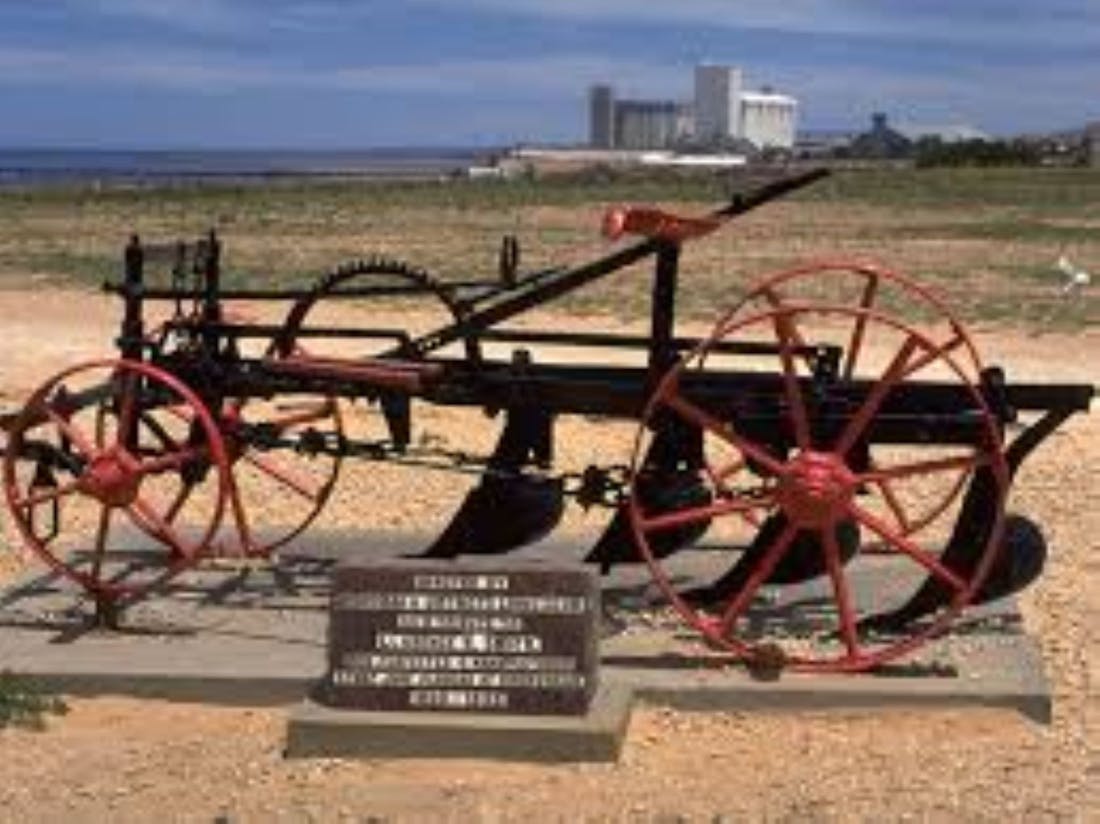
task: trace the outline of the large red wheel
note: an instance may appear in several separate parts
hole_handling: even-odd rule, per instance
[[[63,371],[34,392],[11,429],[3,466],[5,496],[14,520],[28,547],[59,573],[71,579],[101,603],[139,597],[202,557],[221,520],[228,474],[224,444],[214,420],[199,397],[176,378],[153,366],[139,362],[106,360],[82,364]],[[147,541],[150,536],[167,550],[150,552]]]
[[[824,302],[914,319],[919,329],[954,357],[954,362],[968,380],[976,383],[980,379],[983,363],[971,337],[941,297],[932,289],[881,265],[865,261],[837,259],[813,261],[778,273],[764,279],[749,293],[734,312],[743,314],[790,304]],[[946,472],[935,485],[934,494],[913,484],[901,485],[884,476],[872,479],[863,491],[865,495],[873,495],[894,528],[909,537],[937,523],[945,513],[953,512],[974,474],[968,464]],[[864,365],[868,358],[868,319],[859,315],[841,326],[830,339],[843,354],[836,368],[841,378],[850,379],[865,372]],[[790,331],[794,346],[805,346],[802,332],[796,323]]]
[[[633,488],[627,505],[637,545],[666,599],[712,644],[747,660],[777,654],[793,668],[850,671],[870,668],[899,656],[942,632],[977,593],[998,551],[1008,478],[999,425],[975,382],[978,362],[963,328],[952,321],[945,335],[903,324],[861,299],[854,306],[833,304],[829,299],[780,296],[773,281],[752,292],[718,325],[710,338],[665,375],[647,405],[635,452],[635,469],[641,468],[650,428],[671,414],[704,431],[706,462],[715,498],[711,505],[668,513],[649,513]],[[953,388],[955,399],[963,398],[970,435],[956,445],[918,444],[887,446],[872,431],[890,425],[880,414],[889,398],[930,377]],[[979,546],[965,547],[965,563],[949,556],[951,526],[961,509],[956,488],[960,473],[970,478],[980,472],[989,483],[980,511],[984,523]],[[865,621],[900,604],[928,575],[945,591],[941,610],[903,631],[887,635],[866,631]],[[712,551],[660,559],[650,546],[653,535],[703,520],[712,521]],[[738,397],[718,399],[699,395],[708,370],[737,371],[748,388]],[[715,343],[770,340],[776,343],[774,356],[734,356],[723,364]],[[718,558],[723,566],[725,587],[685,591],[681,582],[714,572],[697,568]],[[931,501],[917,516],[908,514],[900,501],[910,485],[912,501]],[[842,353],[839,370],[822,364],[829,348]],[[878,553],[861,544],[861,535],[874,540]],[[874,491],[888,487],[892,501]]]

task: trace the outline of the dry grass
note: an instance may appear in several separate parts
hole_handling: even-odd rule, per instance
[[[29,281],[96,283],[117,272],[121,246],[132,231],[157,240],[195,237],[210,226],[218,228],[227,244],[228,279],[239,284],[303,283],[347,259],[378,252],[410,261],[448,279],[493,276],[500,235],[513,231],[522,239],[524,270],[589,259],[605,249],[596,232],[606,205],[626,201],[656,202],[681,212],[699,213],[722,199],[732,184],[719,178],[667,178],[590,182],[300,183],[253,187],[209,186],[153,189],[0,191],[0,285],[24,285]],[[1088,269],[1100,270],[1100,237],[1095,216],[1100,208],[1100,171],[1025,169],[1021,170],[928,170],[844,173],[747,216],[723,232],[691,245],[685,252],[681,308],[691,317],[708,318],[732,301],[738,290],[764,273],[811,257],[859,256],[889,264],[947,290],[963,315],[1029,326],[1094,324],[1100,321],[1100,299],[1094,293],[1076,301],[1060,301],[1054,262],[1063,252]],[[644,272],[627,270],[565,299],[570,311],[611,312],[624,319],[644,316],[648,294]]]

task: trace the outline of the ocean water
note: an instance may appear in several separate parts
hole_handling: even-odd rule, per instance
[[[454,173],[485,157],[490,151],[461,148],[445,149],[290,150],[137,150],[0,149],[0,185],[18,186],[75,183],[133,184],[174,182],[263,181],[280,177],[311,176],[432,177]]]

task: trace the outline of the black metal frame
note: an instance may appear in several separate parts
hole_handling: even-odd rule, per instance
[[[418,396],[432,403],[506,410],[514,435],[511,448],[494,456],[495,467],[518,471],[531,464],[546,465],[552,453],[552,422],[557,415],[578,414],[637,419],[656,381],[680,355],[701,342],[674,334],[680,244],[659,238],[641,241],[580,266],[518,274],[515,239],[504,239],[500,280],[433,284],[431,290],[444,290],[460,313],[454,322],[415,338],[395,329],[307,328],[295,330],[296,337],[394,339],[395,345],[382,357],[398,366],[428,363],[438,367],[430,379],[397,389],[354,372],[346,375],[289,373],[268,358],[242,358],[238,341],[266,338],[285,355],[291,344],[284,326],[225,323],[222,302],[235,299],[290,302],[310,299],[314,290],[222,289],[219,240],[213,233],[194,246],[144,247],[135,236],[125,251],[125,280],[103,286],[123,298],[125,308],[118,344],[121,357],[147,360],[177,375],[217,410],[225,398],[300,393],[381,399],[391,429],[390,444],[330,444],[318,447],[375,457],[402,453],[410,442],[409,396]],[[655,260],[649,336],[509,330],[495,327],[511,318],[651,256]],[[973,400],[965,387],[927,382],[901,384],[889,395],[868,431],[870,441],[897,443],[973,443],[982,426],[973,419]],[[710,372],[685,378],[684,391],[705,408],[726,419],[734,418],[742,434],[783,454],[794,440],[783,407],[782,375]],[[1008,448],[1011,469],[1071,414],[1087,409],[1096,390],[1087,384],[1006,384],[1002,370],[990,367],[982,376],[982,392],[1003,426],[1015,420],[1020,412],[1042,413]],[[510,363],[482,360],[479,347],[467,345],[466,358],[446,358],[433,353],[456,341],[558,344],[646,350],[646,367],[535,364],[521,349]],[[833,433],[870,392],[870,382],[837,380],[835,366],[839,351],[809,347],[800,356],[822,360],[830,401],[814,419],[814,430]],[[734,200],[710,216],[725,221],[819,179],[825,172],[816,171],[775,182]],[[146,338],[144,303],[151,300],[174,301],[178,311],[164,331],[189,339],[185,350]],[[429,292],[428,286],[344,287],[335,296],[356,298]],[[153,257],[172,259],[172,288],[147,288],[144,265]],[[741,342],[718,344],[717,351],[748,355],[777,353],[773,344]],[[663,436],[678,439],[677,455],[689,455],[699,447],[689,442],[696,435],[674,427]],[[815,377],[799,379],[805,384],[821,382]],[[194,302],[190,312],[182,310],[184,301]]]

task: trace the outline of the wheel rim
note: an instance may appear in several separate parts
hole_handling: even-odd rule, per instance
[[[712,479],[740,474],[748,464],[761,476],[755,486],[735,492],[718,484],[715,504],[650,518],[632,487],[628,503],[631,525],[640,552],[665,598],[712,645],[743,658],[755,658],[774,641],[767,631],[757,632],[751,625],[767,619],[768,610],[755,610],[754,599],[804,534],[815,535],[819,583],[832,601],[831,622],[824,644],[781,643],[784,662],[797,669],[850,671],[870,668],[907,653],[944,630],[972,598],[989,569],[999,544],[1008,472],[1000,446],[999,425],[972,380],[945,344],[872,309],[767,299],[772,308],[747,314],[742,303],[719,323],[710,339],[666,373],[647,405],[636,443],[634,467],[638,472],[648,426],[657,415],[674,414],[728,446],[734,454],[717,467],[708,459],[707,475]],[[899,481],[906,478],[956,471],[974,472],[979,466],[991,472],[996,492],[988,536],[973,567],[961,575],[915,541],[887,515],[889,508],[877,513],[856,498],[875,480]],[[852,455],[886,398],[923,370],[935,367],[953,376],[979,422],[980,443],[961,454],[886,466],[853,466]],[[802,396],[806,368],[798,361],[800,326],[810,316],[838,317],[859,325],[862,335],[885,326],[903,340],[887,367],[831,440],[823,437]],[[776,454],[770,444],[739,434],[733,425],[712,415],[690,399],[691,374],[705,366],[715,343],[735,338],[758,340],[762,328],[776,337],[779,364],[774,370],[790,444],[787,454]],[[649,534],[703,518],[758,520],[770,512],[784,518],[777,533],[754,555],[747,549],[744,556],[755,559],[716,614],[690,604],[673,585],[677,574],[650,549]],[[848,519],[879,540],[896,557],[943,581],[954,592],[948,605],[929,622],[893,639],[869,639],[857,629],[858,622],[872,614],[862,593],[858,600],[842,558],[837,526]],[[936,521],[944,520],[950,507],[937,505]],[[779,610],[796,610],[800,603],[796,598]],[[767,298],[766,286],[750,294]],[[858,552],[852,564],[870,552]]]
[[[227,470],[224,446],[215,423],[200,399],[180,381],[154,366],[138,362],[102,360],[71,367],[45,383],[31,397],[11,429],[3,467],[6,499],[14,520],[28,547],[55,570],[101,601],[140,596],[199,560],[217,529],[223,512]],[[169,549],[165,557],[137,558],[127,524]],[[53,534],[43,535],[35,523],[43,508],[55,506],[66,524],[56,523]],[[200,499],[191,495],[191,488],[213,471],[216,481]],[[184,427],[172,423],[177,409],[187,409],[191,423]],[[43,461],[52,485],[40,485]],[[36,450],[40,460],[29,458]]]

